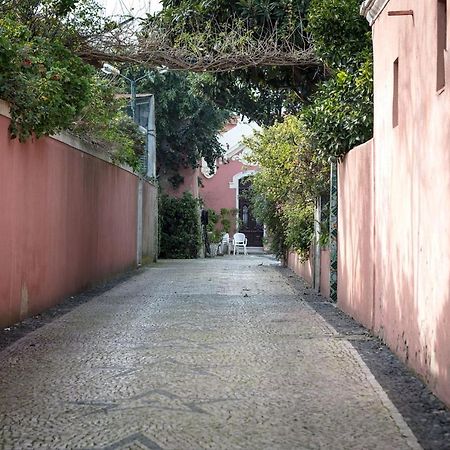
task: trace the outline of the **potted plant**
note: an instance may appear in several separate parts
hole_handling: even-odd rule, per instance
[[[220,245],[222,239],[222,235],[223,233],[216,229],[215,229],[209,234],[210,244],[211,257],[217,256]]]

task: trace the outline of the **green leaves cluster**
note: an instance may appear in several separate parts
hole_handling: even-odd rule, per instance
[[[254,176],[253,183],[254,212],[257,218],[268,226],[272,236],[272,250],[280,257],[285,257],[288,249],[293,248],[306,258],[313,236],[314,206],[316,197],[322,194],[327,185],[328,175],[328,164],[318,157],[308,142],[305,126],[299,118],[294,116],[287,116],[284,121],[273,126],[265,129],[254,138],[246,141],[252,152],[253,161],[261,167],[261,171]]]
[[[11,116],[10,136],[25,141],[33,135],[37,137],[53,134],[65,129],[70,130],[83,139],[100,147],[112,157],[113,161],[128,164],[136,171],[140,170],[140,157],[144,150],[144,136],[138,131],[138,127],[122,112],[125,105],[114,98],[114,90],[98,76],[94,68],[75,55],[74,51],[82,33],[88,34],[97,31],[107,25],[97,15],[99,8],[90,0],[25,0],[13,8],[12,2],[6,0],[0,4],[0,97],[9,103]]]
[[[194,34],[198,35],[200,30],[206,30],[208,25],[212,23],[225,32],[231,30],[234,21],[248,24],[247,29],[255,36],[262,37],[271,33],[276,26],[281,41],[286,35],[303,43],[304,35],[297,22],[303,15],[309,0],[220,0],[216,1],[204,0],[162,0],[163,9],[157,18],[162,24],[169,24],[175,41],[181,41]],[[214,45],[206,39],[205,37],[205,45]]]
[[[53,41],[45,37],[32,35],[26,26],[19,23],[8,17],[2,17],[0,21],[0,97],[9,102],[11,106],[11,116],[12,120],[10,130],[12,138],[17,137],[23,141],[29,138],[33,132],[38,137],[46,134],[50,134],[68,127],[89,101],[89,87],[93,69],[67,49],[58,41]]]
[[[147,17],[151,25],[157,24],[169,34],[174,46],[189,48],[193,53],[200,52],[214,55],[218,47],[217,40],[222,41],[221,36],[241,30],[233,41],[239,40],[249,40],[262,42],[272,36],[281,48],[288,42],[298,48],[310,48],[310,40],[305,28],[307,23],[306,16],[309,0],[221,0],[212,2],[208,0],[162,0],[163,8],[159,15]],[[294,112],[299,110],[300,103],[306,100],[311,93],[315,85],[323,76],[323,68],[313,64],[310,68],[282,67],[255,67],[207,76],[203,82],[203,90],[215,102],[222,107],[244,115],[260,124],[271,125],[280,120],[284,111]]]
[[[308,29],[311,33],[315,49],[330,71],[330,77],[321,84],[311,99],[311,103],[302,110],[302,117],[310,133],[311,143],[319,154],[326,159],[331,156],[340,159],[355,146],[364,142],[372,137],[373,119],[373,76],[372,51],[369,25],[365,19],[359,15],[360,0],[312,0],[308,12]]]
[[[201,243],[201,238],[199,208],[198,200],[193,197],[190,193],[186,193],[180,198],[172,198],[166,195],[160,196],[160,206],[159,210],[160,218],[160,258],[190,259],[197,258]]]
[[[69,130],[83,140],[101,149],[110,156],[113,162],[129,165],[134,171],[139,172],[143,170],[142,159],[145,149],[145,136],[129,116],[124,112],[126,105],[124,100],[116,98],[114,86],[99,76],[91,76],[87,104],[80,112],[75,120],[69,125]]]
[[[311,0],[308,10],[308,30],[311,34],[314,47],[318,55],[323,59],[327,66],[335,70],[357,67],[370,57],[371,41],[370,29],[366,20],[359,15],[360,0]]]
[[[150,92],[155,95],[158,159],[158,165],[163,171],[176,172],[179,167],[187,166],[196,167],[203,157],[212,168],[217,158],[222,155],[223,150],[218,141],[217,137],[219,132],[230,115],[229,111],[219,107],[202,91],[203,75],[176,72],[156,73],[151,74],[148,79],[140,82],[139,89],[144,92]]]
[[[343,70],[337,71],[332,78],[321,84],[313,97],[311,104],[303,109],[301,116],[308,129],[311,142],[315,149],[317,154],[326,160],[330,157],[340,159],[349,151],[356,146],[365,142],[372,137],[373,129],[373,107],[372,60],[367,60],[354,72]]]

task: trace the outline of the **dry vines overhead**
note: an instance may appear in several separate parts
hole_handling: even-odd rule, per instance
[[[154,26],[147,27],[145,33],[137,33],[131,25],[128,30],[120,29],[101,36],[91,37],[79,51],[79,55],[87,60],[134,63],[152,68],[159,67],[166,67],[172,70],[185,70],[195,72],[222,72],[253,67],[270,66],[293,66],[301,68],[316,66],[320,63],[315,55],[312,47],[308,44],[304,48],[294,45],[289,37],[280,40],[276,30],[266,36],[257,38],[245,28],[238,26],[223,31],[210,29],[182,34],[182,39],[174,39],[168,31]]]

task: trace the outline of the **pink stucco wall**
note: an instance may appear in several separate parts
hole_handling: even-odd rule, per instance
[[[313,280],[314,266],[312,257],[305,261],[302,261],[298,254],[295,252],[289,252],[287,264],[289,268],[306,281],[309,286],[313,286]]]
[[[288,257],[287,265],[291,270],[302,278],[311,288],[314,284],[314,247],[311,247],[309,260],[303,261],[296,252],[289,252]],[[320,254],[320,269],[319,286],[316,286],[317,291],[321,293],[325,297],[330,298],[330,253],[328,249],[321,249]]]
[[[95,157],[74,149],[52,138],[44,138],[21,144],[16,140],[10,142],[7,132],[9,118],[0,115],[0,326],[9,325],[25,317],[39,312],[68,296],[84,289],[93,283],[107,278],[136,264],[137,177],[130,173]]]
[[[222,208],[233,209],[237,208],[236,199],[237,192],[236,187],[230,187],[234,176],[242,172],[252,171],[256,169],[256,166],[245,165],[243,162],[235,160],[231,160],[225,164],[220,161],[218,164],[216,174],[210,178],[207,178],[201,173],[202,187],[200,187],[199,195],[203,200],[206,208],[212,209],[219,213]],[[231,234],[236,230],[232,227]]]
[[[179,185],[175,189],[168,179],[170,176],[166,174],[160,174],[160,182],[162,191],[170,196],[179,198],[186,192],[190,192],[195,198],[199,198],[199,186],[200,168],[182,167],[176,172],[183,177],[183,182]]]
[[[372,141],[353,149],[339,166],[338,173],[338,295],[338,306],[367,327],[373,328],[374,265],[373,244],[374,223],[373,218],[373,194],[374,184],[372,167],[373,149]]]
[[[350,153],[340,171],[347,181],[340,180],[340,188],[345,185],[340,197],[344,228],[339,237],[340,257],[339,303],[366,323],[372,322],[374,331],[398,354],[427,381],[432,389],[450,405],[450,134],[450,58],[445,53],[446,88],[436,91],[437,55],[437,2],[420,2],[409,0],[391,0],[373,26],[374,48],[375,123],[374,128],[373,178],[374,182],[372,194],[358,171],[362,170],[369,174],[365,152]],[[398,125],[393,127],[394,81],[394,62],[398,57]],[[373,251],[370,250],[370,227],[359,219],[373,200]],[[414,16],[388,17],[388,10],[413,10]],[[344,201],[356,203],[356,212]],[[370,296],[370,287],[373,282],[374,294]]]

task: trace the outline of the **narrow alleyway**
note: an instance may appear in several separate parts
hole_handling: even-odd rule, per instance
[[[95,449],[381,449],[403,449],[420,448],[405,422],[349,342],[322,319],[276,269],[277,262],[267,257],[242,255],[206,260],[184,261],[162,261],[23,338],[0,353],[0,449],[46,448]]]

